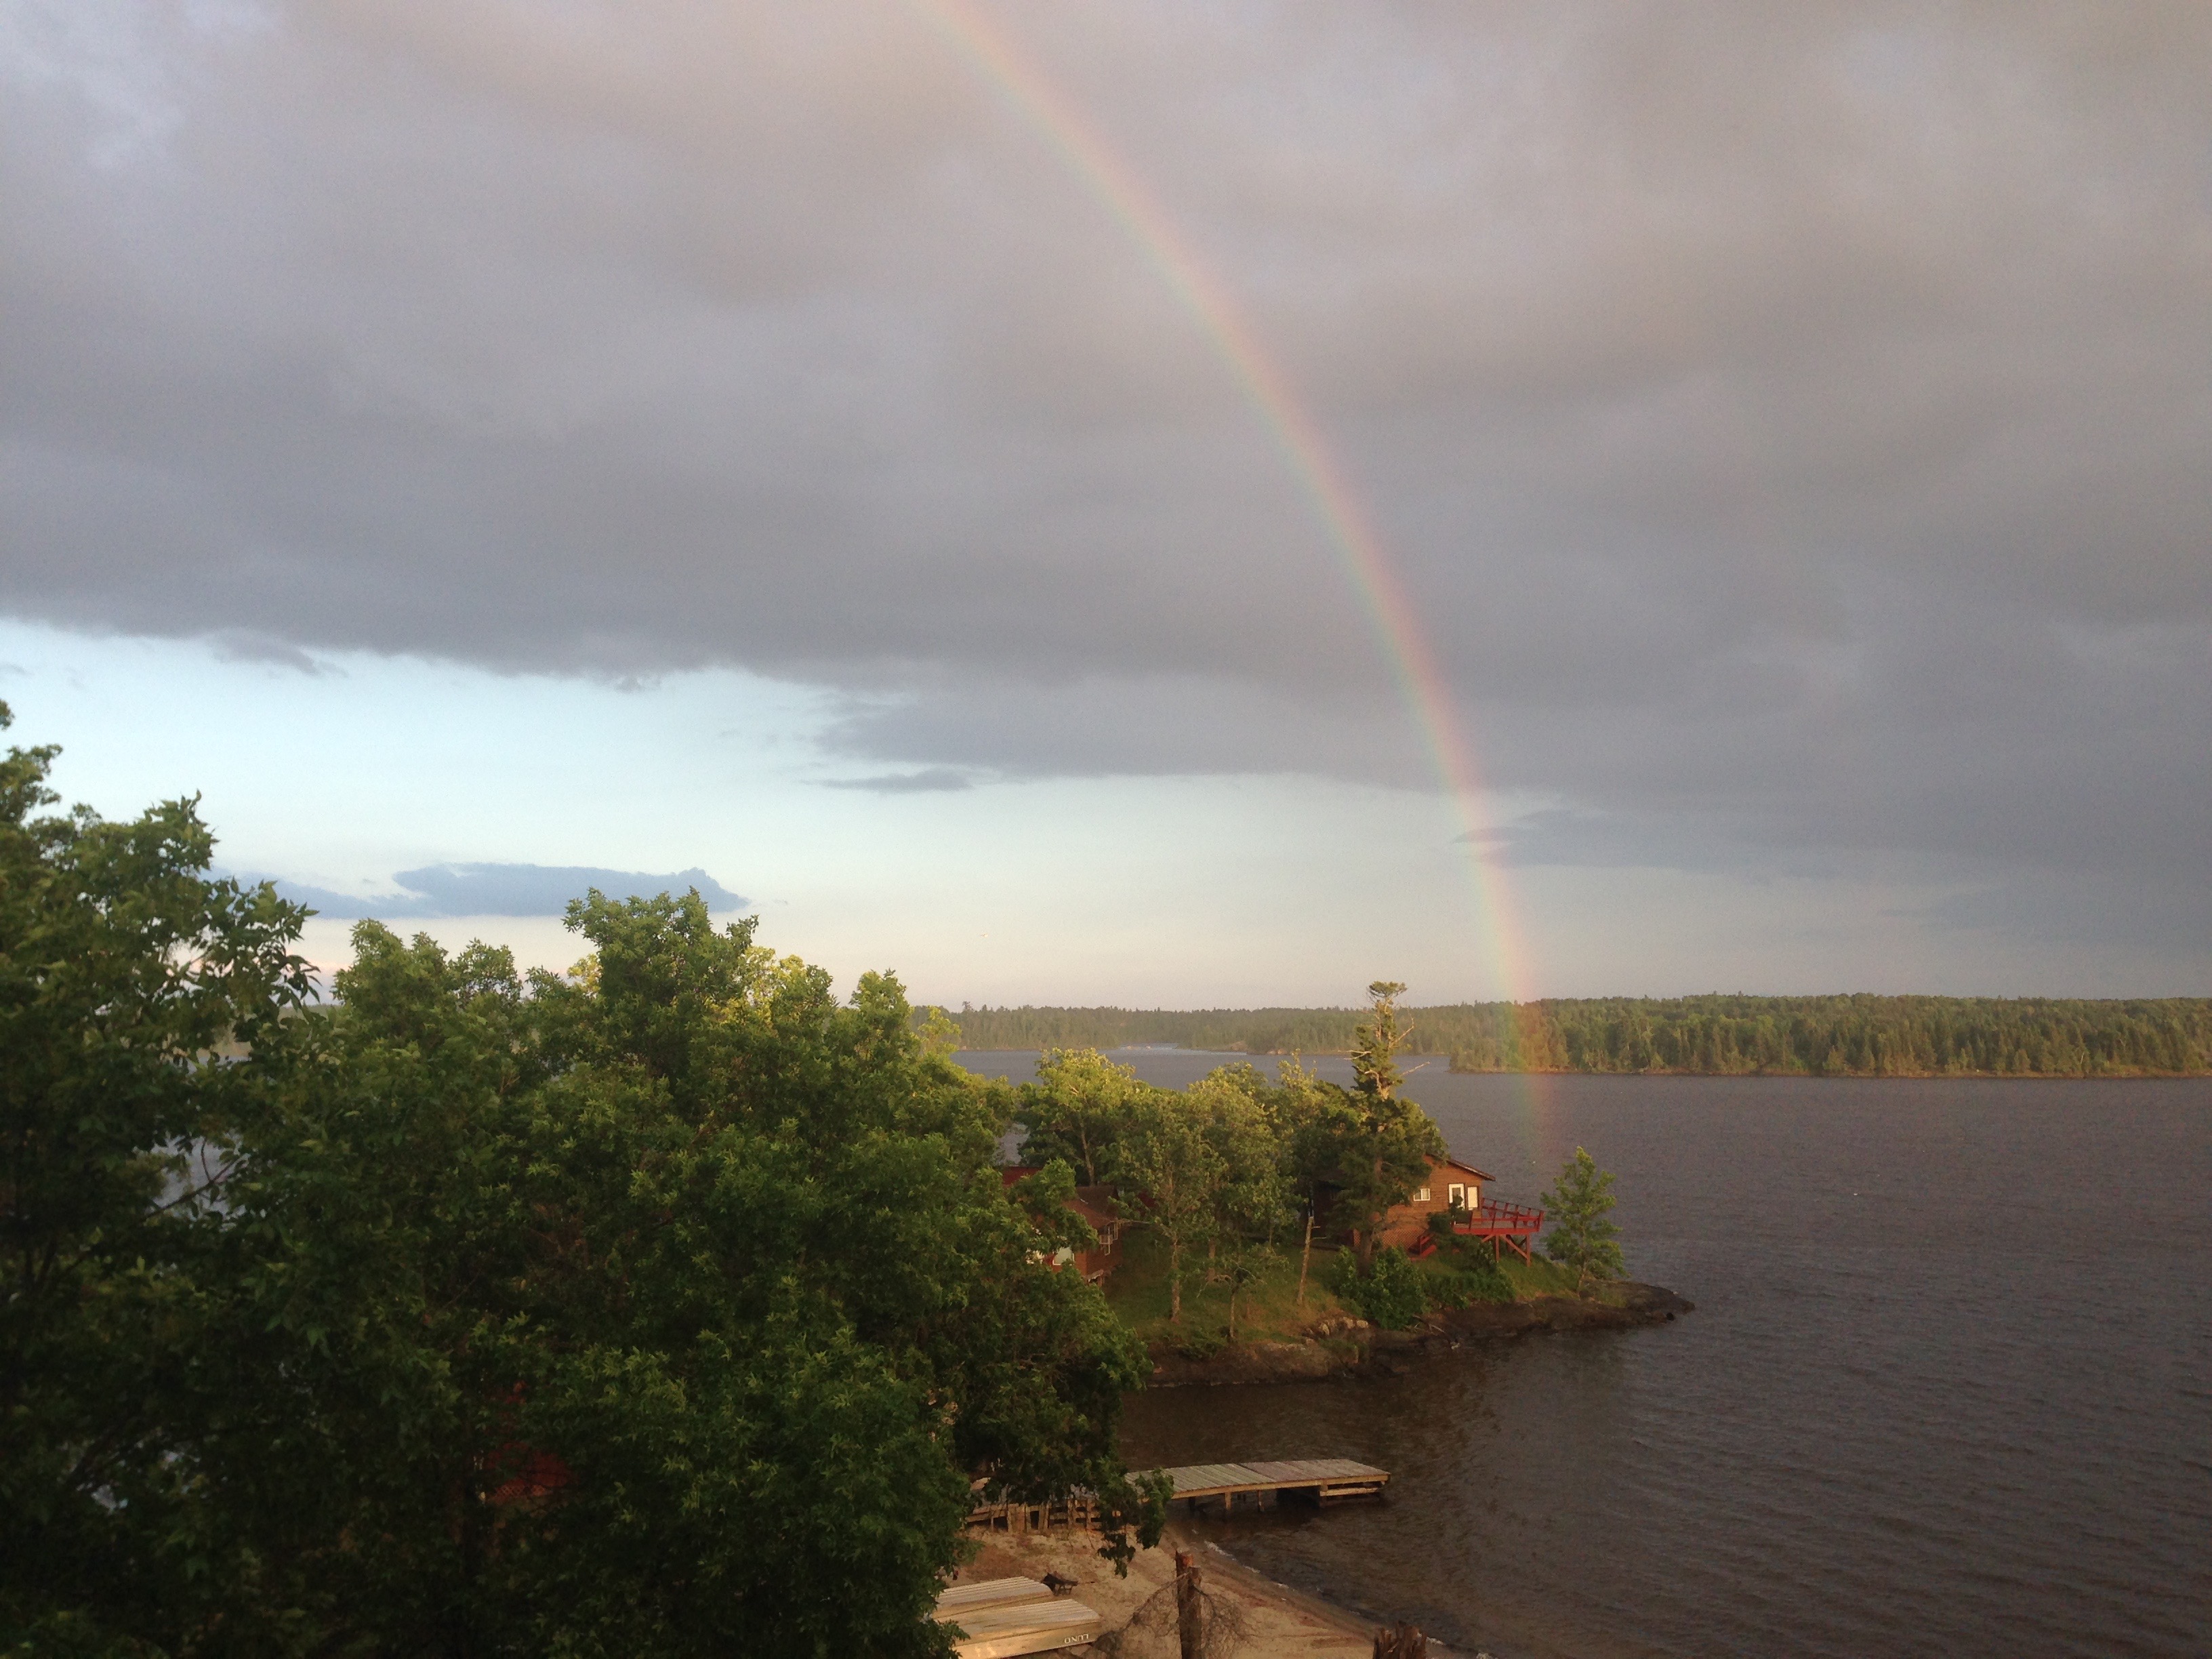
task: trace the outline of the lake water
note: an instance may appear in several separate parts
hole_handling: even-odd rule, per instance
[[[1130,1401],[1124,1447],[1133,1464],[1346,1455],[1395,1472],[1386,1504],[1201,1520],[1204,1534],[1280,1581],[1413,1620],[1455,1648],[1509,1656],[2212,1655],[2212,1083],[1452,1077],[1434,1061],[1408,1080],[1457,1153],[1493,1173],[1496,1196],[1531,1202],[1577,1144],[1616,1174],[1631,1273],[1691,1297],[1698,1311],[1651,1330],[1502,1338],[1414,1364],[1404,1376],[1322,1385],[1153,1391]],[[1183,1085],[1223,1057],[1135,1049],[1118,1055],[1156,1083]],[[1034,1055],[971,1054],[975,1069],[1028,1076]]]

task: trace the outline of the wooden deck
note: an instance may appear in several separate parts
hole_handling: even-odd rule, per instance
[[[1245,1495],[1256,1502],[1261,1498],[1293,1492],[1322,1504],[1355,1497],[1378,1498],[1390,1478],[1388,1471],[1346,1459],[1310,1459],[1197,1465],[1161,1470],[1174,1482],[1173,1498],[1196,1505],[1207,1498],[1220,1497],[1224,1514],[1232,1511],[1236,1498]]]
[[[1466,1213],[1466,1219],[1455,1222],[1451,1229],[1455,1235],[1490,1241],[1495,1256],[1510,1248],[1525,1261],[1530,1260],[1530,1248],[1546,1218],[1545,1211],[1497,1200],[1487,1200]],[[1416,1258],[1425,1257],[1436,1249],[1434,1235],[1424,1234],[1407,1251]]]

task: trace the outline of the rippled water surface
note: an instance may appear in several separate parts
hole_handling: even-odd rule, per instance
[[[1577,1143],[1617,1174],[1632,1273],[1689,1295],[1698,1312],[1650,1331],[1550,1334],[1477,1343],[1393,1376],[1351,1383],[1150,1392],[1131,1401],[1125,1448],[1136,1464],[1341,1454],[1393,1470],[1389,1503],[1321,1514],[1294,1509],[1200,1522],[1224,1547],[1284,1581],[1409,1618],[1454,1646],[1509,1655],[2202,1655],[2212,1652],[2212,1085],[1454,1077],[1431,1065],[1410,1084],[1458,1152],[1494,1173],[1498,1196],[1530,1200]],[[1136,1051],[1121,1055],[1161,1084],[1185,1083],[1218,1058]],[[1032,1056],[973,1054],[969,1064],[1026,1076]]]

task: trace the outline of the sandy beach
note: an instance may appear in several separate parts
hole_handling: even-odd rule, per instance
[[[1171,1525],[1158,1548],[1138,1553],[1124,1578],[1097,1556],[1096,1537],[1079,1532],[1039,1533],[989,1539],[976,1559],[961,1571],[956,1583],[1011,1577],[1042,1577],[1048,1571],[1078,1581],[1072,1595],[1100,1612],[1109,1632],[1121,1630],[1148,1599],[1171,1585],[1176,1549],[1189,1549],[1196,1559],[1206,1592],[1231,1604],[1243,1624],[1243,1635],[1234,1652],[1257,1659],[1370,1659],[1375,1626],[1341,1608],[1269,1580],[1210,1546],[1189,1540]]]

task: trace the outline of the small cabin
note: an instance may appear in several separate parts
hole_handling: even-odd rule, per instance
[[[1109,1183],[1076,1187],[1067,1207],[1086,1222],[1097,1236],[1097,1243],[1081,1251],[1063,1246],[1054,1252],[1049,1263],[1055,1270],[1073,1267],[1088,1284],[1101,1284],[1120,1262],[1124,1222],[1117,1213],[1116,1188]],[[1036,1166],[1002,1166],[1002,1184],[1010,1190],[1018,1182],[1037,1172]]]
[[[1431,1216],[1455,1208],[1473,1212],[1482,1206],[1482,1187],[1493,1177],[1475,1167],[1451,1158],[1431,1161],[1429,1174],[1407,1200],[1388,1210],[1376,1232],[1379,1244],[1408,1249],[1429,1234]]]

